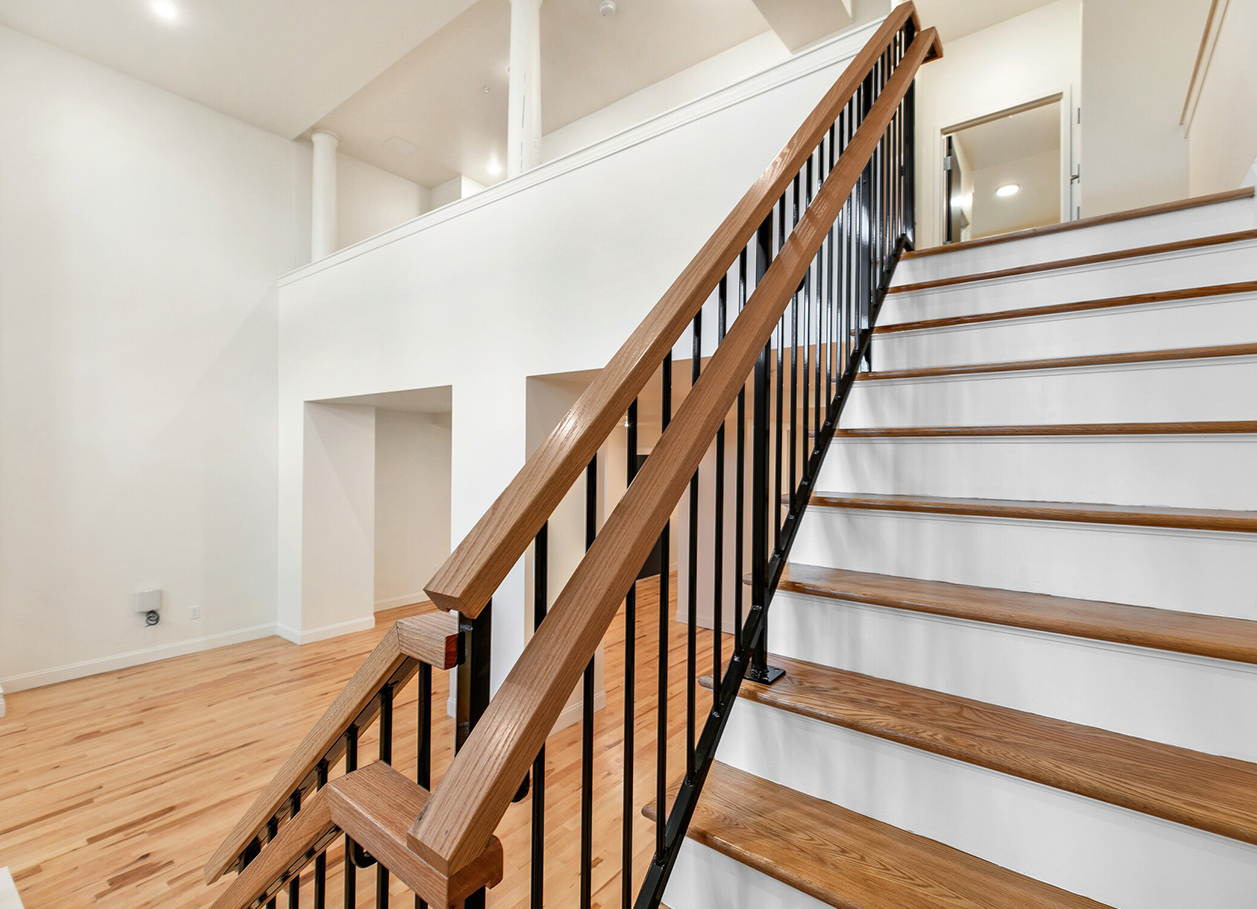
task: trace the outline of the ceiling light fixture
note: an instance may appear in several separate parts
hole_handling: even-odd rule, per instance
[[[502,166],[499,160],[495,157],[490,159],[487,168],[489,174],[494,177],[501,176],[502,172]]]
[[[172,21],[178,18],[179,10],[171,0],[153,0],[151,7],[153,14],[162,19],[168,21]]]
[[[1010,197],[1018,193],[1020,188],[1018,183],[1012,183],[1002,185],[995,190],[997,197]]]
[[[610,17],[614,15],[617,9],[617,6],[614,0],[602,0],[599,8],[600,14],[604,17]]]

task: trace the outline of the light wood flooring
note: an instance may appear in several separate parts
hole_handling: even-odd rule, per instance
[[[7,696],[10,714],[0,722],[0,866],[10,866],[26,909],[208,907],[227,882],[204,886],[202,864],[394,620],[432,607],[427,604],[379,613],[375,630],[299,647],[270,638]],[[593,905],[620,906],[624,706],[624,608],[605,637],[607,706],[595,719]],[[553,734],[547,746],[546,906],[578,905],[580,724]],[[638,600],[633,804],[639,807],[655,796],[659,584],[653,579],[639,583]],[[506,878],[488,894],[490,907],[527,905],[531,833],[529,799],[511,807],[498,830],[505,852]],[[669,622],[669,783],[684,765],[686,674],[685,625]],[[413,682],[396,696],[394,766],[414,775],[416,687]],[[444,713],[449,688],[446,673],[433,673],[434,716],[433,780],[437,780],[451,759],[454,724]],[[634,894],[644,872],[654,841],[653,825],[634,810]],[[328,906],[341,906],[341,846],[329,850]],[[699,629],[696,676],[711,672],[712,632]],[[375,871],[358,871],[358,906],[375,906]],[[411,907],[413,896],[394,880],[390,888],[391,906]],[[367,762],[376,752],[375,728],[362,739],[360,760]],[[711,693],[699,687],[696,698],[699,726],[710,706]],[[310,885],[303,882],[301,907],[311,905]],[[725,660],[732,646],[725,634]]]

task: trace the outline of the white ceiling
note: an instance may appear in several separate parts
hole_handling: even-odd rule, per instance
[[[0,0],[0,23],[224,113],[289,138],[296,138],[326,113],[472,4],[473,0],[172,0],[180,15],[170,23],[151,14],[151,0]]]
[[[946,52],[946,43],[976,32],[1039,7],[1047,5],[1056,0],[914,0],[923,26],[937,28]]]
[[[505,162],[509,44],[509,0],[479,0],[457,19],[404,56],[318,123],[340,135],[343,152],[429,187],[463,174],[486,185],[502,177],[490,170],[490,161]],[[541,13],[543,133],[554,130],[768,30],[768,26],[752,0],[619,0],[617,14],[606,19],[598,14],[598,0],[545,0]],[[409,156],[381,147],[394,135],[420,149]]]

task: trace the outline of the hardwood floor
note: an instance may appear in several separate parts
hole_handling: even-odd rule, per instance
[[[10,712],[0,725],[0,864],[10,866],[26,909],[206,907],[227,887],[231,874],[211,888],[203,884],[202,865],[394,620],[433,608],[429,605],[379,613],[376,629],[301,647],[270,638],[7,696]],[[624,623],[622,607],[604,641],[607,706],[595,718],[593,905],[619,906],[620,890],[624,712]],[[638,584],[633,787],[634,893],[653,848],[653,826],[635,810],[655,792],[658,625],[658,584],[654,579]],[[546,903],[552,906],[577,905],[578,884],[580,724],[553,734],[547,744]],[[510,907],[527,904],[531,806],[527,799],[511,807],[497,831],[505,851],[505,877],[489,895],[489,906]],[[684,762],[685,627],[669,622],[669,768],[671,776]],[[413,682],[396,696],[394,766],[414,776],[416,687]],[[445,714],[448,675],[433,672],[434,714],[442,719],[434,734],[433,778],[438,780],[450,761],[454,724]],[[342,849],[329,849],[329,905],[340,906]],[[711,631],[699,629],[696,677],[711,671]],[[358,873],[359,906],[374,905],[374,869]],[[393,880],[392,906],[411,906],[410,892]],[[376,753],[374,726],[360,744],[363,762]],[[697,696],[700,723],[711,701],[702,689]],[[301,907],[311,905],[310,885],[303,882]]]

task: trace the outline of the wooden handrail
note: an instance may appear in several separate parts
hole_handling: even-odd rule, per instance
[[[910,2],[896,7],[779,153],[585,392],[428,583],[424,590],[439,607],[476,618],[481,610],[646,384],[662,360],[700,309],[851,98],[895,34],[910,20],[920,27],[914,5]],[[929,48],[930,60],[942,54],[940,42]]]
[[[607,628],[746,379],[905,96],[921,64],[942,52],[936,31],[929,28],[915,38],[872,108],[732,326],[651,454],[596,538],[411,829],[408,840],[411,849],[443,874],[457,874],[482,852]],[[577,425],[587,433],[600,417],[585,420],[577,415],[560,427],[558,446],[567,452],[583,444]],[[765,216],[757,207],[746,214],[747,224],[721,227],[746,238]],[[853,65],[838,84],[858,84],[865,75]],[[877,49],[856,61],[880,57]],[[563,480],[551,480],[561,490],[567,487]],[[521,513],[511,526],[527,520]]]
[[[291,795],[311,780],[319,763],[324,760],[333,761],[339,756],[343,743],[338,746],[350,724],[371,719],[373,701],[389,679],[403,685],[413,674],[419,661],[441,669],[452,668],[458,661],[458,632],[456,619],[450,615],[429,613],[400,620],[393,625],[247,811],[206,864],[205,877],[207,884],[214,882],[234,864],[249,844],[262,830],[270,819],[283,812]]]
[[[407,849],[404,836],[410,818],[423,807],[429,793],[386,764],[375,763],[336,779],[315,793],[299,813],[215,901],[210,909],[247,909],[280,889],[286,879],[297,873],[343,831],[432,907],[455,907],[474,892],[501,881],[503,870],[501,842],[491,838],[483,855],[462,874],[451,878],[438,873]]]

